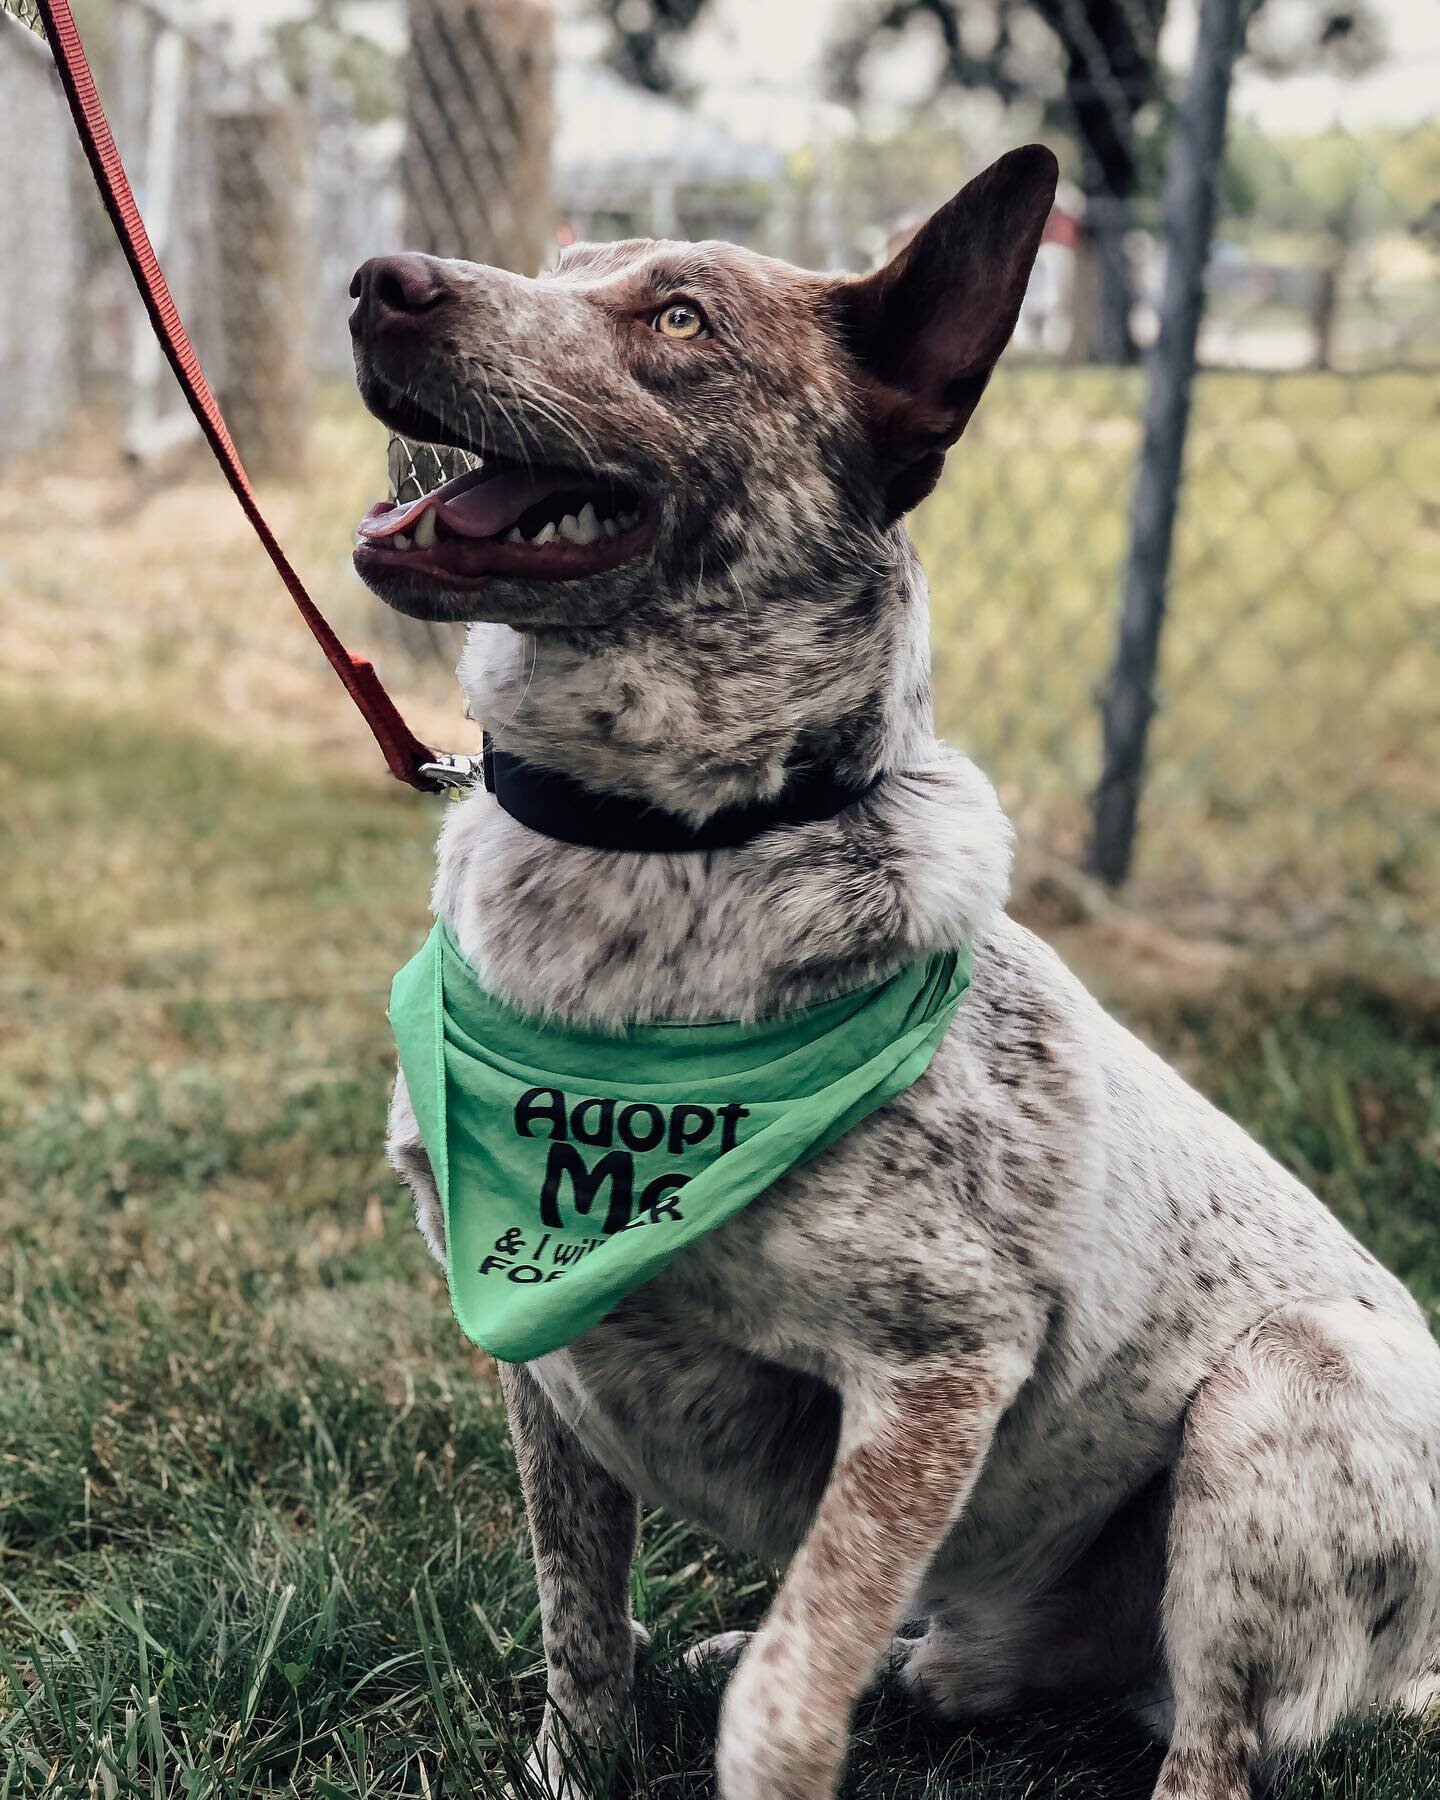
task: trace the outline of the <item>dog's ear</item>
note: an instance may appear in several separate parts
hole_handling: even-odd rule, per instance
[[[1044,146],[1030,145],[1005,154],[928,219],[889,263],[869,274],[837,281],[831,296],[843,339],[862,369],[886,486],[886,506],[892,519],[909,510],[935,486],[946,450],[960,437],[1015,326],[1041,236],[1054,199],[1058,170],[1055,156]]]

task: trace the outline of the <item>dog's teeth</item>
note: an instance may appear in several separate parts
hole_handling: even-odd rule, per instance
[[[575,541],[584,544],[595,543],[601,536],[601,528],[593,503],[587,502],[576,519],[577,531]]]
[[[561,538],[570,542],[579,543],[584,541],[581,534],[578,518],[572,514],[566,514],[559,523],[558,533]]]
[[[543,545],[549,543],[557,537],[557,530],[554,520],[549,520],[535,536],[532,541],[535,545]]]
[[[408,551],[411,547],[411,539],[407,534],[397,533],[392,540],[393,546],[399,551]]]
[[[525,542],[523,534],[516,524],[505,535],[505,541],[512,542]]]
[[[620,528],[616,520],[612,517],[608,517],[601,522],[601,530],[605,538],[609,539],[618,535]]]
[[[428,549],[435,543],[437,535],[437,515],[433,509],[428,509],[419,517],[413,537],[414,545],[420,549]]]
[[[633,529],[638,519],[638,513],[633,511],[618,514],[618,520],[620,528],[626,531]]]

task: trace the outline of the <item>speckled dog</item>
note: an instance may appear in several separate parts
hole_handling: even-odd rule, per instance
[[[459,670],[473,713],[529,761],[699,819],[732,800],[774,794],[791,768],[818,762],[879,786],[851,810],[713,854],[635,855],[570,847],[523,827],[477,790],[449,811],[433,900],[486,985],[521,1009],[599,1025],[764,1015],[829,997],[963,939],[973,944],[974,986],[921,1081],[688,1251],[566,1351],[501,1371],[534,1540],[550,1687],[536,1766],[556,1771],[557,1713],[580,1735],[604,1737],[628,1702],[634,1646],[625,1597],[640,1499],[788,1568],[726,1691],[717,1757],[723,1800],[823,1800],[840,1776],[852,1709],[906,1617],[926,1618],[903,1677],[930,1705],[958,1718],[1101,1689],[1130,1695],[1169,1743],[1156,1793],[1168,1800],[1245,1800],[1278,1757],[1370,1707],[1431,1705],[1440,1631],[1440,1356],[1409,1296],[1301,1185],[1099,1009],[1045,946],[1005,917],[1011,834],[986,778],[932,737],[925,586],[901,518],[933,485],[1011,332],[1054,188],[1054,159],[1035,147],[1009,154],[939,211],[891,265],[868,277],[822,277],[727,245],[642,242],[572,249],[540,280],[416,256],[373,261],[357,277],[357,360],[366,401],[409,434],[481,448],[497,480],[535,463],[569,472],[565,517],[541,501],[479,540],[426,524],[356,552],[365,579],[401,611],[474,622]],[[442,1250],[435,1193],[403,1083],[394,1099],[390,1146],[432,1247]]]

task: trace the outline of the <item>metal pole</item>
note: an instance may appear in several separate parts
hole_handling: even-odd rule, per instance
[[[1158,338],[1150,363],[1141,454],[1131,513],[1130,551],[1125,573],[1115,656],[1104,701],[1102,772],[1092,801],[1092,833],[1087,865],[1112,886],[1124,881],[1132,860],[1149,725],[1155,708],[1154,690],[1195,364],[1233,64],[1241,38],[1244,0],[1202,0],[1190,83],[1179,115],[1166,175],[1163,208],[1166,261]]]

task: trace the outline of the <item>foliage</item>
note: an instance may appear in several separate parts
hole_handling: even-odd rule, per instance
[[[345,94],[356,119],[363,124],[373,124],[395,116],[400,106],[399,69],[391,56],[369,36],[349,29],[334,4],[325,4],[312,14],[279,22],[271,32],[274,55],[291,90],[298,94],[309,94],[318,71],[323,73],[325,80]]]
[[[1247,20],[1246,51],[1253,65],[1273,76],[1321,70],[1352,76],[1371,70],[1385,53],[1386,43],[1379,10],[1362,0],[1306,0],[1298,5],[1291,0],[1252,0]]]
[[[626,79],[653,92],[674,92],[682,86],[672,62],[673,49],[706,10],[707,0],[594,0],[595,8],[611,29],[607,61]]]
[[[1272,137],[1244,125],[1232,129],[1227,147],[1223,193],[1226,215],[1264,230],[1317,234],[1330,232],[1361,204],[1370,230],[1420,230],[1440,188],[1440,124],[1432,121],[1401,129],[1378,126],[1362,134],[1335,130],[1320,134]]]

